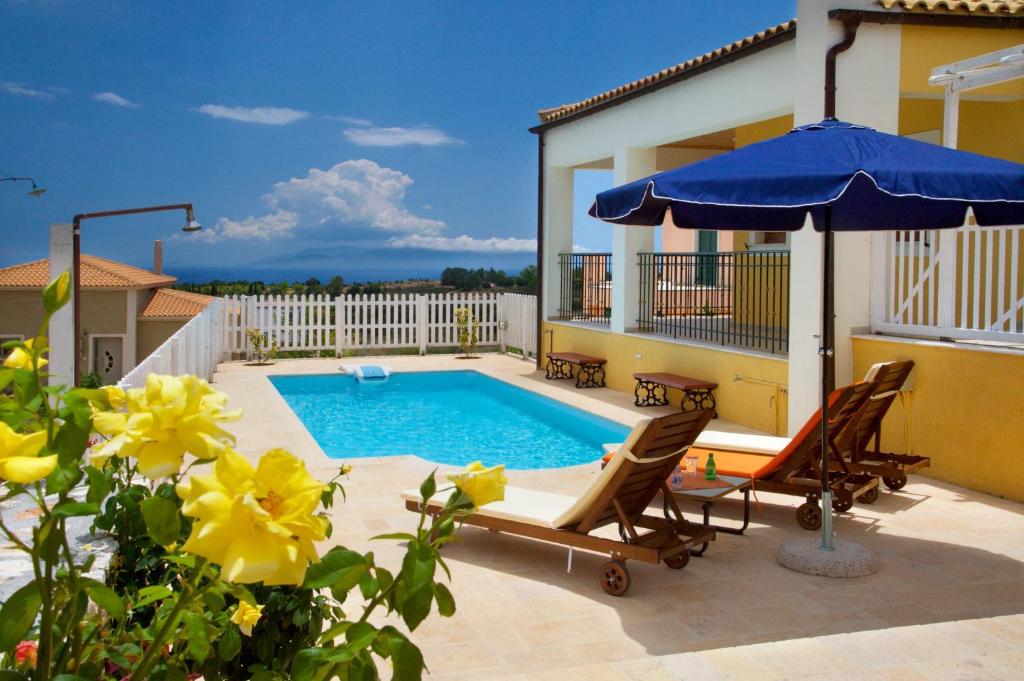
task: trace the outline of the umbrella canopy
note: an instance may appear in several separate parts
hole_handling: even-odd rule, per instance
[[[801,228],[809,211],[818,230],[825,230],[825,206],[832,206],[830,228],[834,231],[931,229],[963,226],[969,206],[981,226],[1024,223],[1024,165],[946,148],[876,131],[867,127],[836,120],[827,120],[793,129],[785,135],[680,168],[654,175],[598,194],[589,215],[608,222],[649,226],[662,224],[666,209],[671,211],[676,226],[701,229],[747,229],[761,231],[794,231]]]
[[[971,208],[979,225],[1024,224],[1024,165],[945,148],[876,131],[870,128],[828,118],[819,123],[797,127],[785,135],[686,166],[645,178],[598,194],[589,212],[592,217],[618,224],[660,226],[669,210],[677,227],[716,230],[796,231],[802,227],[809,212],[816,230],[824,232],[823,245],[821,411],[825,415],[832,383],[833,313],[833,231],[910,230],[960,227]],[[822,549],[832,550],[829,467],[829,419],[821,418],[821,491],[823,506]]]

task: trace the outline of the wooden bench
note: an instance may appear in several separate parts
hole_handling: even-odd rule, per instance
[[[605,359],[572,352],[550,352],[546,354],[548,361],[546,368],[546,378],[550,380],[557,379],[569,379],[576,378],[576,388],[605,387]],[[579,368],[574,374],[574,366]]]
[[[636,373],[635,406],[660,406],[668,404],[667,388],[674,388],[683,391],[683,398],[680,405],[682,412],[700,409],[711,409],[717,419],[716,403],[713,391],[719,386],[715,383],[669,373]]]

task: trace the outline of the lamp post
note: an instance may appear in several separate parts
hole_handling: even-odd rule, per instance
[[[188,233],[197,231],[201,229],[201,225],[195,220],[193,207],[191,203],[186,203],[88,213],[75,215],[73,219],[72,241],[73,253],[73,326],[75,355],[74,360],[74,385],[79,386],[81,379],[81,366],[83,346],[80,328],[81,285],[80,278],[81,262],[80,239],[80,224],[82,220],[177,210],[184,210],[186,214],[186,221],[181,230]]]
[[[45,193],[46,189],[38,186],[32,177],[18,177],[4,173],[5,177],[0,177],[0,182],[5,181],[28,181],[32,183],[32,188],[28,193],[28,195],[38,197]]]

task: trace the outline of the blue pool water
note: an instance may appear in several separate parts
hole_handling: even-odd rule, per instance
[[[629,428],[473,371],[394,373],[386,383],[364,385],[344,374],[272,376],[270,380],[328,456],[339,459],[412,454],[442,464],[463,465],[479,459],[488,465],[503,463],[510,469],[554,468],[592,462],[600,458],[602,443],[623,441]]]

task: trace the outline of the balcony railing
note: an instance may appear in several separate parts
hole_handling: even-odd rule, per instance
[[[640,313],[637,322],[640,331],[783,355],[788,352],[789,306],[789,269],[790,255],[788,251],[744,251],[705,253],[640,253]]]
[[[560,269],[560,294],[558,312],[558,319],[585,321],[609,325],[611,316],[612,270],[612,257],[610,253],[564,253],[559,255]]]

